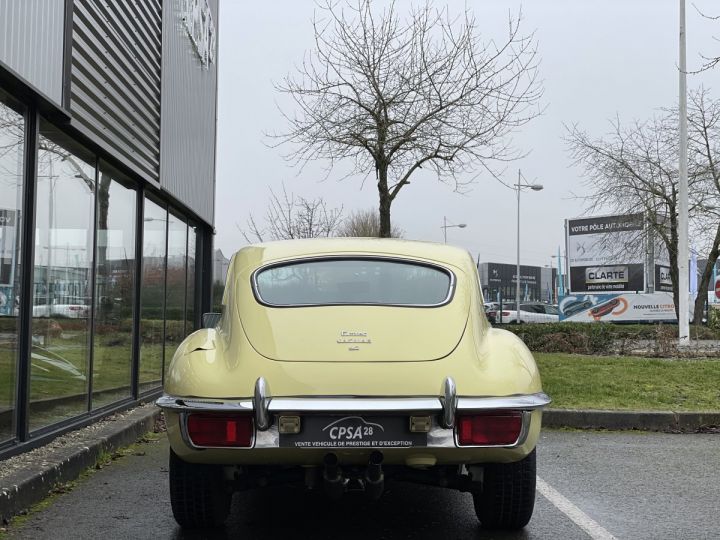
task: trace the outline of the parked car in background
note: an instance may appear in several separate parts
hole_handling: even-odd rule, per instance
[[[77,318],[88,318],[90,310],[90,303],[89,299],[78,297],[70,297],[47,304],[38,304],[33,306],[33,317],[54,317]]]
[[[482,299],[475,263],[466,251],[445,245],[386,239],[351,239],[344,238],[271,242],[243,248],[231,260],[223,300],[223,313],[216,326],[195,331],[182,342],[169,365],[162,397],[156,402],[164,409],[170,446],[169,477],[171,506],[176,520],[184,528],[218,526],[227,517],[232,492],[264,486],[291,484],[324,491],[333,498],[355,490],[374,500],[382,494],[386,482],[403,481],[441,486],[471,493],[479,522],[485,528],[518,529],[528,523],[534,509],[537,443],[541,425],[541,409],[550,402],[542,387],[535,361],[524,343],[512,333],[490,327],[481,312]]]
[[[553,323],[559,321],[559,312],[557,306],[538,302],[525,303],[520,305],[520,323]],[[513,309],[503,309],[502,314],[502,323],[507,324],[517,323],[517,313],[514,302],[503,305],[511,307]],[[496,321],[499,321],[499,316],[495,314]]]

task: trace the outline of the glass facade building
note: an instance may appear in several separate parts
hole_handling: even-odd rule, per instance
[[[514,302],[516,297],[517,277],[517,268],[515,264],[485,262],[478,265],[482,291],[486,302]],[[545,267],[520,265],[520,288],[521,302],[543,302],[554,303],[557,298],[557,271],[549,266]]]
[[[210,311],[214,198],[215,117],[217,72],[214,53],[217,0],[200,1],[206,34],[191,34],[185,24],[193,15],[183,0],[116,0],[112,2],[49,0],[29,0],[0,19],[0,34],[14,28],[0,44],[0,458],[38,444],[72,428],[160,394],[165,371],[181,340],[200,325],[202,312]],[[195,105],[212,113],[189,123],[178,118]],[[40,32],[49,44],[46,50],[33,50]],[[88,60],[98,50],[104,51],[103,63]],[[164,84],[180,79],[186,84]]]

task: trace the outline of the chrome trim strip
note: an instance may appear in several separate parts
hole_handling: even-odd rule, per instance
[[[274,424],[264,431],[256,431],[255,446],[253,446],[257,449],[276,448],[280,448],[278,426]]]
[[[189,436],[188,421],[189,413],[180,413],[179,420],[181,437],[184,443],[191,448],[195,449],[199,449],[191,440]]]
[[[389,398],[319,397],[298,397],[296,398],[273,398],[270,402],[269,408],[270,412],[358,412],[362,411],[373,412],[425,411],[430,412],[443,410],[439,398],[427,397]]]
[[[262,305],[275,308],[290,308],[351,305],[393,307],[428,308],[439,307],[449,304],[453,299],[457,283],[455,273],[446,267],[439,264],[418,259],[400,257],[389,255],[370,255],[360,253],[354,254],[306,256],[301,256],[269,263],[259,267],[253,271],[250,279],[252,292],[257,302]],[[257,280],[257,276],[263,271],[272,268],[292,265],[306,262],[325,261],[327,260],[378,260],[429,267],[445,273],[449,278],[448,292],[445,299],[439,303],[429,304],[401,304],[379,303],[346,302],[328,303],[293,304],[276,304],[265,301],[260,294]]]
[[[273,412],[349,412],[356,411],[381,412],[385,411],[392,412],[412,411],[445,412],[443,405],[444,398],[430,397],[334,397],[330,396],[308,397],[266,397],[268,419]],[[546,394],[541,392],[535,394],[494,397],[457,397],[457,411],[465,411],[499,409],[533,410],[543,408],[552,401]],[[156,405],[162,408],[175,411],[236,412],[251,412],[255,410],[252,399],[219,399],[181,398],[165,395],[156,400]],[[269,392],[265,383],[265,393]]]
[[[444,379],[442,404],[443,408],[442,423],[443,427],[450,429],[454,427],[456,410],[458,404],[458,400],[456,386],[454,379],[449,376]]]
[[[255,410],[255,417],[257,429],[260,431],[265,431],[271,426],[272,419],[269,413],[270,394],[270,390],[265,378],[261,376],[256,381],[254,392],[254,397],[253,402]]]
[[[527,439],[529,433],[531,421],[531,411],[524,410],[526,411],[522,411],[522,424],[521,431],[519,437],[517,442],[516,440],[515,446],[519,446],[525,443]]]
[[[456,447],[454,433],[454,429],[448,429],[441,426],[436,419],[433,419],[432,425],[427,437],[427,448],[451,448]]]
[[[156,400],[156,406],[173,411],[182,412],[254,412],[253,402],[249,399],[243,400],[208,400],[196,398],[179,398],[167,395],[164,395]]]
[[[464,411],[475,410],[502,409],[509,409],[532,410],[539,409],[544,407],[551,403],[551,399],[544,392],[539,393],[497,397],[459,397],[457,408]]]

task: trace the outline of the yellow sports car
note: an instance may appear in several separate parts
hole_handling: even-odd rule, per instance
[[[467,251],[444,245],[385,239],[342,239],[277,241],[249,246],[236,253],[230,262],[221,318],[187,337],[174,355],[158,405],[164,409],[170,446],[170,496],[175,518],[183,528],[208,527],[223,524],[233,491],[277,484],[303,484],[309,489],[323,489],[334,498],[354,490],[379,499],[387,481],[405,481],[436,485],[472,493],[479,522],[486,528],[520,529],[529,521],[534,507],[536,462],[535,448],[541,427],[541,409],[548,404],[532,354],[514,334],[491,327],[486,320],[476,267]]]

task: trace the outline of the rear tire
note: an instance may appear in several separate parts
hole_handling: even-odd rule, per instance
[[[503,529],[514,530],[522,528],[529,522],[534,509],[536,482],[536,450],[534,449],[529,455],[518,462],[506,464],[489,464],[484,467],[482,490],[473,493],[475,512],[484,529]]]
[[[189,529],[204,528],[214,528],[222,526],[229,512],[232,493],[226,488],[222,473],[222,469],[218,466],[195,464],[182,461],[171,449],[169,463],[169,476],[171,505],[174,517],[177,522],[181,527]]]

